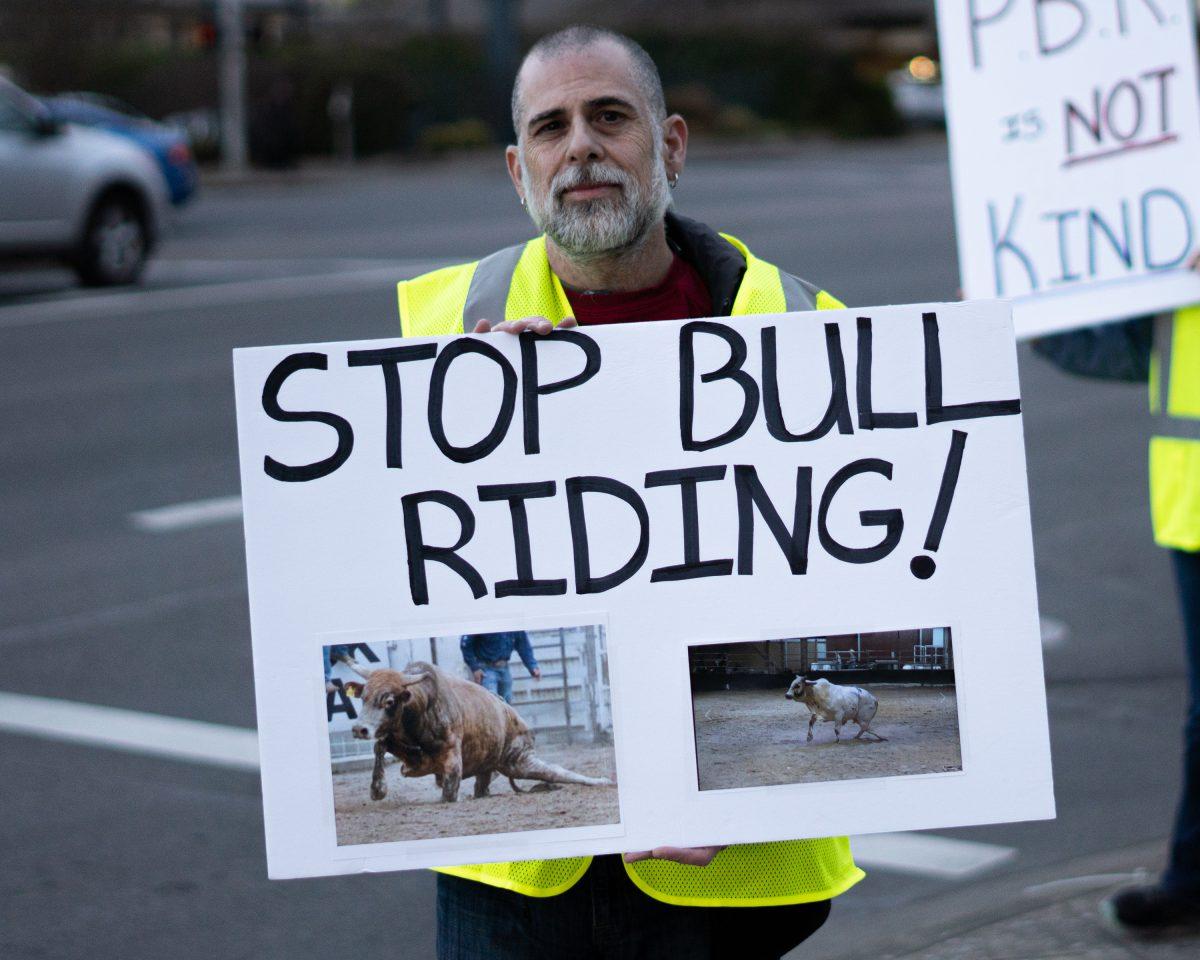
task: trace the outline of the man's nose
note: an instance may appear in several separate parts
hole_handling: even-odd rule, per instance
[[[603,155],[603,147],[595,132],[585,120],[578,118],[572,122],[567,145],[567,158],[572,162],[583,163],[601,159]]]

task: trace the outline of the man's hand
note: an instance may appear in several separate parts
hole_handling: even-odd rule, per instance
[[[541,678],[541,672],[540,668],[534,668],[531,672],[532,677],[536,680]]]
[[[554,324],[545,317],[529,317],[516,320],[499,322],[494,324],[486,319],[478,321],[472,332],[478,334],[501,332],[516,334],[531,332],[540,335],[550,334],[555,328]],[[578,326],[577,321],[571,317],[566,317],[558,324],[558,328],[570,328]]]
[[[1200,251],[1197,251],[1190,260],[1188,264],[1189,268],[1194,271],[1200,272]]]
[[[483,670],[479,669],[473,671],[473,676],[475,683],[482,684],[484,675]]]
[[[645,851],[625,853],[623,857],[626,863],[632,863],[647,859],[657,859],[668,860],[691,866],[703,867],[708,865],[725,846],[721,845],[690,848],[669,847],[659,847],[649,851]]]

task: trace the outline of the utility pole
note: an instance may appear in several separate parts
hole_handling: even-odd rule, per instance
[[[489,0],[489,21],[486,51],[489,82],[492,91],[489,120],[502,140],[507,138],[510,126],[508,94],[518,62],[520,50],[519,0]]]
[[[243,18],[243,0],[217,0],[219,78],[219,102],[221,137],[221,166],[225,171],[239,172],[245,169],[247,160],[246,135],[245,33]]]

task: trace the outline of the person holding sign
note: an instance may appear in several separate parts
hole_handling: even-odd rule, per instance
[[[841,308],[832,295],[755,257],[741,241],[667,211],[685,161],[688,131],[683,117],[667,114],[657,67],[641,47],[623,35],[591,27],[572,27],[539,40],[524,58],[511,98],[517,143],[505,152],[512,183],[542,236],[468,264],[446,268],[398,284],[401,329],[406,336],[501,332],[546,334],[577,325]],[[597,956],[648,957],[704,956],[779,957],[816,930],[828,914],[829,902],[865,875],[853,862],[847,837],[693,849],[661,848],[628,855],[442,867],[439,878],[438,956],[443,958]]]
[[[1150,382],[1153,433],[1150,443],[1150,489],[1155,542],[1169,550],[1176,576],[1184,630],[1189,686],[1189,703],[1185,732],[1183,789],[1172,837],[1167,868],[1157,884],[1122,889],[1102,905],[1107,918],[1121,929],[1140,934],[1156,934],[1179,928],[1200,929],[1200,304],[1174,312],[1047,337],[1033,342],[1036,351],[1068,372],[1096,378]],[[1200,253],[1189,262],[1192,269],[1200,272]]]

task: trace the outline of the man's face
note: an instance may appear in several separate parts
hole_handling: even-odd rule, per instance
[[[627,53],[616,44],[601,42],[590,47],[528,62],[522,71],[519,146],[508,150],[509,171],[527,203],[532,220],[566,253],[582,257],[600,255],[637,246],[669,206],[669,191],[663,159],[663,129],[637,85]]]

